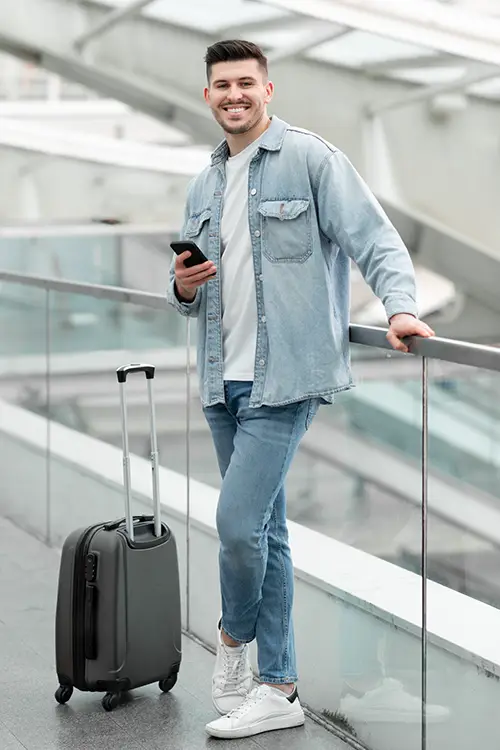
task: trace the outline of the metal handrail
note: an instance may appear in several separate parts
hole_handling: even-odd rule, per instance
[[[86,283],[54,278],[23,274],[0,269],[0,281],[41,288],[50,291],[77,294],[159,309],[169,309],[166,297],[159,294],[118,287]],[[451,362],[500,372],[500,348],[437,337],[428,338],[410,337],[405,341],[412,355]],[[394,351],[386,338],[387,329],[377,327],[352,324],[350,328],[350,342],[357,344]]]

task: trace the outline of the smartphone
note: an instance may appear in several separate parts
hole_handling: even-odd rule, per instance
[[[198,246],[192,241],[187,240],[183,241],[174,241],[170,243],[172,250],[178,255],[179,255],[186,251],[191,251],[191,256],[184,261],[184,265],[187,267],[192,267],[207,262],[208,260]]]

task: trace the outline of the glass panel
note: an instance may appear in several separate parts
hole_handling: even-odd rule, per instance
[[[112,350],[149,351],[161,351],[164,359],[166,350],[177,347],[182,348],[185,341],[185,322],[165,303],[165,309],[158,309],[73,293],[53,292],[51,296],[51,347],[53,354],[66,354]]]
[[[0,494],[0,513],[46,541],[50,541],[48,534],[48,519],[47,488],[49,480],[47,454],[47,412],[49,395],[47,389],[47,354],[46,292],[42,289],[2,283],[0,297],[0,399],[5,402],[1,407],[0,422],[0,474],[2,478],[2,490]]]
[[[433,412],[433,428],[431,432],[431,442],[430,459],[434,468],[463,483],[470,484],[475,488],[500,499],[500,464],[498,460],[498,441],[500,434],[500,379],[497,373],[479,370],[475,368],[462,366],[449,367],[445,363],[433,362],[431,372],[430,406]]]
[[[422,417],[420,360],[416,360],[415,376],[408,384],[412,399],[411,418],[414,434],[405,451],[400,451],[397,414],[400,407],[396,395],[407,386],[398,380],[389,384],[391,362],[387,361],[387,380],[380,384],[360,362],[364,354],[359,346],[355,359],[356,389],[337,395],[334,406],[322,406],[304,439],[287,480],[288,518],[342,543],[332,548],[331,557],[335,562],[334,581],[339,593],[331,598],[329,607],[334,614],[335,634],[327,644],[330,672],[323,696],[325,717],[353,734],[360,742],[373,750],[408,748],[420,750],[422,713],[421,696],[421,527],[421,431]],[[384,354],[365,349],[368,360],[383,359]]]
[[[202,408],[199,396],[198,379],[195,363],[194,341],[196,333],[196,321],[192,321],[189,328],[190,360],[189,403],[189,461],[188,465],[190,490],[189,567],[189,629],[207,643],[214,645],[221,608],[219,597],[213,593],[219,592],[218,539],[213,526],[215,519],[219,493],[222,481],[210,430]],[[201,694],[205,695],[206,686],[202,686]]]
[[[431,434],[430,467],[454,480],[466,482],[481,490],[500,498],[500,473],[495,461],[489,459],[495,454],[500,414],[497,374],[478,371],[474,368],[432,360],[432,387],[429,394],[430,403],[439,417]],[[341,397],[344,417],[351,429],[386,446],[414,464],[420,462],[421,444],[421,384],[418,369],[421,363],[417,359],[409,361],[401,378],[397,362],[376,357],[370,348],[365,357],[358,347],[354,360],[358,370],[369,378],[362,389],[356,388],[347,398]],[[474,458],[467,447],[460,444],[464,424],[477,436],[476,449],[481,458]],[[449,434],[456,436],[454,446],[450,445]],[[385,366],[388,375],[379,377]],[[370,366],[377,363],[372,376]],[[332,413],[332,419],[338,419],[340,415]],[[413,371],[415,377],[407,377]],[[391,380],[391,369],[395,373]]]
[[[428,579],[428,619],[429,641],[427,680],[428,686],[428,749],[444,750],[452,746],[457,750],[469,749],[479,736],[485,746],[494,745],[497,733],[495,711],[500,699],[500,649],[498,645],[498,631],[500,627],[500,589],[498,583],[500,560],[500,415],[497,396],[500,392],[500,373],[479,370],[471,367],[450,367],[432,360],[429,364],[429,447],[431,463],[429,482]]]
[[[82,230],[77,227],[72,233],[27,237],[0,237],[0,269],[14,272],[105,285],[118,286],[164,294],[172,255],[169,243],[177,235],[167,232],[147,232],[140,234],[120,233],[119,228],[109,228],[107,234],[99,228],[89,230],[84,234],[79,234]]]
[[[21,273],[82,281],[89,283],[110,284],[114,285],[119,282],[120,262],[120,238],[116,236],[72,236],[52,236],[0,238],[0,268]]]

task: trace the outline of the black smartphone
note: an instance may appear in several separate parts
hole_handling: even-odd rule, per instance
[[[186,259],[184,263],[185,267],[192,267],[204,263],[208,260],[198,246],[192,241],[187,240],[183,241],[174,241],[169,244],[176,254],[179,255],[186,251],[191,251],[191,256]]]

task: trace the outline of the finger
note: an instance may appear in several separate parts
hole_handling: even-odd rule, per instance
[[[214,274],[208,274],[199,274],[196,276],[191,276],[187,279],[181,276],[176,276],[177,280],[184,286],[188,289],[191,287],[194,288],[214,278]]]
[[[177,278],[182,285],[186,288],[195,288],[205,283],[214,277],[214,273],[206,272],[204,273],[200,273],[186,277],[182,274],[178,274]]]
[[[394,349],[400,351],[407,353],[409,351],[407,346],[401,341],[395,333],[389,331],[386,337],[389,342]]]
[[[216,267],[212,261],[206,261],[205,263],[196,265],[191,267],[182,266],[182,275],[187,279],[198,275],[205,272],[213,273],[216,271]]]
[[[416,327],[415,335],[418,335],[424,337],[430,337],[435,335],[434,331],[426,324],[423,324],[423,323]]]
[[[185,260],[186,260],[191,256],[191,252],[189,251],[185,251],[179,255],[176,256],[176,260],[175,264],[177,267],[185,265],[184,264]]]
[[[199,266],[194,269],[184,269],[178,272],[177,276],[182,279],[187,283],[192,283],[201,279],[205,279],[211,277],[215,274],[216,270],[215,266],[211,266],[204,270],[202,270]]]

